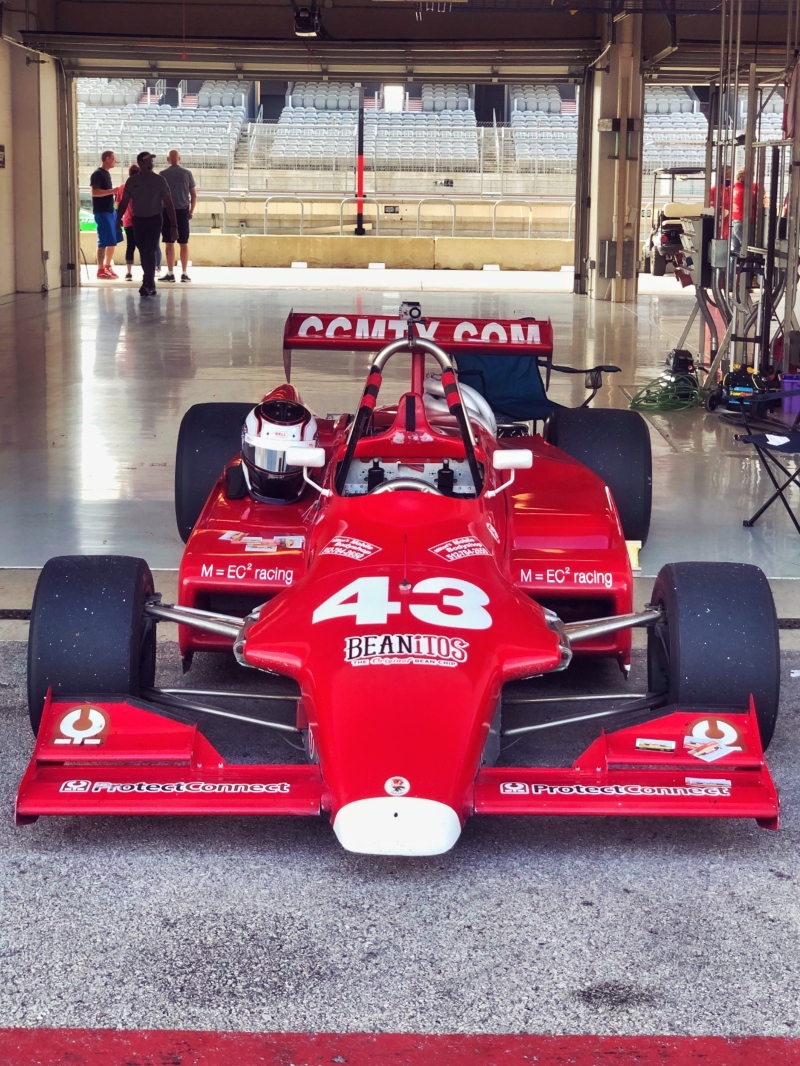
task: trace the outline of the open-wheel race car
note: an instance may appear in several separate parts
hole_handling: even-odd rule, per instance
[[[646,539],[650,518],[650,448],[646,423],[631,411],[553,408],[543,431],[498,417],[490,390],[459,384],[457,365],[484,359],[486,372],[511,355],[550,367],[553,334],[549,323],[409,318],[291,314],[285,333],[286,381],[257,404],[199,404],[188,411],[181,424],[176,465],[176,513],[184,541],[177,605],[162,604],[145,561],[128,557],[58,557],[45,564],[37,586],[30,625],[28,689],[35,748],[16,799],[18,823],[44,815],[177,814],[326,815],[345,849],[373,854],[430,855],[451,849],[470,815],[654,815],[750,818],[775,829],[779,801],[763,755],[775,729],[779,692],[778,632],[770,589],[760,569],[742,564],[674,563],[661,569],[648,606],[635,612],[628,541]],[[289,382],[293,349],[374,353],[356,415],[315,417]],[[629,671],[634,627],[647,627],[648,692],[591,706],[592,693],[565,696],[546,686],[575,659],[608,658]],[[224,653],[243,688],[155,687],[156,623],[176,621],[185,671],[199,652]],[[520,737],[590,719],[606,726],[569,765],[514,764]],[[410,386],[395,404],[377,406],[386,363],[410,353]],[[511,728],[503,699],[509,685],[525,677],[533,695]],[[242,758],[231,758],[225,741],[239,727],[251,733]],[[284,758],[266,758],[275,736],[292,744]]]

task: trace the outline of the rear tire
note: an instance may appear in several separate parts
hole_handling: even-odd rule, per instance
[[[642,266],[641,273],[647,274],[651,274],[651,259],[650,255],[644,255],[642,262]]]
[[[667,264],[667,258],[654,249],[653,251],[652,264],[652,272],[653,276],[660,277],[665,275]]]
[[[644,544],[648,537],[652,504],[652,462],[649,432],[645,421],[637,412],[586,408],[557,408],[552,414],[545,426],[545,439],[583,464],[600,477],[610,489],[621,520],[624,535],[627,540],[637,540]]]
[[[51,685],[54,694],[77,695],[116,694],[138,696],[142,688],[153,687],[155,675],[155,623],[144,614],[144,604],[154,593],[152,572],[145,560],[123,556],[66,556],[52,558],[46,563],[37,582],[31,614],[28,648],[28,703],[30,719],[34,734],[38,733],[47,690]]]
[[[175,485],[175,507],[178,530],[183,542],[187,541],[225,465],[241,451],[241,433],[244,422],[253,405],[246,403],[205,403],[192,406],[182,418],[176,452]]]
[[[659,573],[652,592],[652,603],[664,610],[664,621],[648,631],[648,689],[666,696],[667,702],[682,705],[715,705],[733,712],[746,712],[753,694],[763,749],[767,748],[775,731],[780,692],[780,664],[779,633],[774,603],[768,581],[757,566],[734,563],[683,562],[665,565]]]

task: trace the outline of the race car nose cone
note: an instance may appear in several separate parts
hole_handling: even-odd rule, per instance
[[[412,856],[436,855],[448,851],[456,843],[461,831],[460,819],[452,808],[437,801],[405,796],[401,797],[381,797],[358,800],[343,806],[335,816],[333,827],[339,841],[346,850],[366,854]]]

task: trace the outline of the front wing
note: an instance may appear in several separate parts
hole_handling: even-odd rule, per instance
[[[129,698],[48,698],[34,752],[19,789],[15,814],[19,825],[43,815],[222,815],[317,815],[330,807],[324,782],[317,765],[234,765],[226,762],[195,726],[172,719],[161,710]],[[765,828],[778,829],[779,797],[764,759],[753,705],[748,715],[707,708],[675,710],[659,718],[600,736],[569,768],[493,767],[479,770],[467,808],[481,815],[601,815],[754,818]]]
[[[226,762],[195,726],[174,720],[152,707],[131,698],[69,699],[48,697],[33,755],[17,793],[16,823],[27,823],[42,815],[320,815],[324,784],[317,765],[233,765]]]
[[[730,713],[711,707],[677,710],[641,724],[599,736],[570,768],[483,768],[476,779],[474,810],[478,814],[535,815],[596,815],[755,818],[763,828],[778,829],[779,797],[764,758],[753,701],[748,714]]]

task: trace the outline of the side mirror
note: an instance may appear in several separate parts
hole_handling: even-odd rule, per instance
[[[286,465],[290,466],[308,468],[324,468],[326,460],[324,448],[315,447],[300,447],[294,446],[286,449],[285,456]]]
[[[533,453],[528,449],[496,449],[492,455],[492,465],[495,470],[511,470],[510,478],[498,487],[485,493],[486,498],[493,498],[513,483],[514,479],[514,471],[521,469],[530,469],[533,464]]]
[[[533,463],[533,453],[528,449],[498,449],[493,452],[492,459],[492,465],[495,470],[507,470],[530,469]]]
[[[332,490],[322,487],[310,478],[308,474],[308,468],[324,468],[326,461],[324,448],[289,446],[285,452],[286,465],[290,467],[303,467],[303,480],[322,496],[332,496]]]

